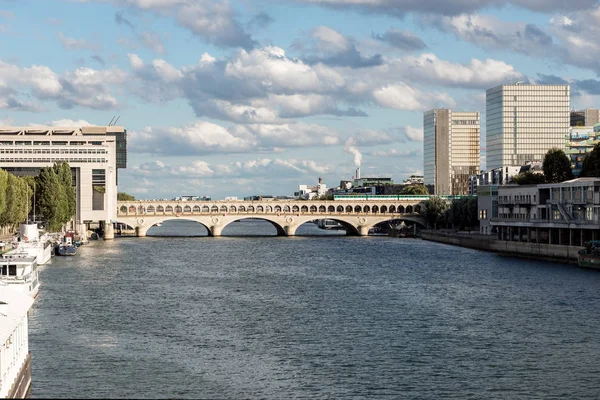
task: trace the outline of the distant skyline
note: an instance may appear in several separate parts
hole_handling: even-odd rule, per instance
[[[400,182],[415,173],[423,174],[423,112],[436,107],[481,112],[481,146],[485,146],[485,90],[504,83],[570,83],[572,108],[600,107],[600,53],[600,7],[596,0],[448,0],[441,2],[405,0],[317,0],[276,1],[268,0],[211,1],[203,0],[0,0],[0,125],[107,125],[115,115],[128,131],[128,168],[119,173],[119,189],[142,199],[192,195],[213,197],[293,194],[299,184],[316,185],[320,176],[329,188],[353,176],[359,162],[362,176],[385,176]]]

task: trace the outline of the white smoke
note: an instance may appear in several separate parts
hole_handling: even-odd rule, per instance
[[[360,167],[362,160],[362,155],[360,151],[355,146],[355,140],[352,136],[346,140],[344,147],[344,151],[354,156],[354,162],[356,167]]]

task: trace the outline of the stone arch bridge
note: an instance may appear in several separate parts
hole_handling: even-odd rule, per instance
[[[410,221],[424,226],[425,220],[419,215],[425,199],[368,200],[350,200],[310,201],[295,200],[211,201],[119,201],[117,205],[117,218],[113,222],[125,224],[136,230],[136,236],[143,237],[152,226],[167,220],[182,219],[195,221],[205,226],[211,236],[220,236],[223,228],[234,221],[247,218],[260,219],[270,222],[277,230],[278,235],[293,236],[300,225],[316,219],[329,219],[337,221],[345,227],[348,235],[366,236],[371,228],[382,222],[393,220],[401,220]]]

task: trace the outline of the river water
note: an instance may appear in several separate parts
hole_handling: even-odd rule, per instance
[[[343,398],[472,399],[553,398],[600,398],[600,273],[566,265],[506,258],[489,253],[418,240],[381,237],[347,237],[306,224],[298,230],[299,237],[274,237],[275,229],[265,221],[244,220],[227,227],[222,238],[201,237],[207,230],[190,221],[173,221],[151,229],[148,234],[165,236],[94,241],[79,248],[78,256],[55,258],[39,271],[43,286],[30,314],[30,349],[33,361],[32,398],[207,398],[230,399]]]

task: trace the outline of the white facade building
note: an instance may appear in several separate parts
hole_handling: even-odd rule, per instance
[[[304,185],[298,185],[298,191],[294,193],[294,197],[299,197],[308,200],[310,200],[316,197],[324,196],[328,193],[327,186],[322,182],[322,178],[319,178],[318,184],[316,186]]]
[[[529,161],[542,161],[548,150],[555,147],[561,149],[565,149],[565,141],[570,125],[570,85],[535,85],[518,83],[510,85],[502,85],[486,90],[486,168],[494,169],[509,165],[524,165]]]
[[[19,293],[6,285],[0,284],[0,398],[24,398],[31,384],[31,359],[28,344],[28,312],[34,301],[32,297]]]
[[[105,239],[113,239],[112,222],[116,217],[118,168],[126,168],[126,129],[118,126],[88,126],[63,128],[49,127],[0,127],[0,168],[18,176],[36,176],[41,168],[51,166],[58,161],[66,161],[71,168],[75,187],[77,205],[73,228],[83,235],[87,230],[85,224],[93,222],[102,222],[106,224]]]

